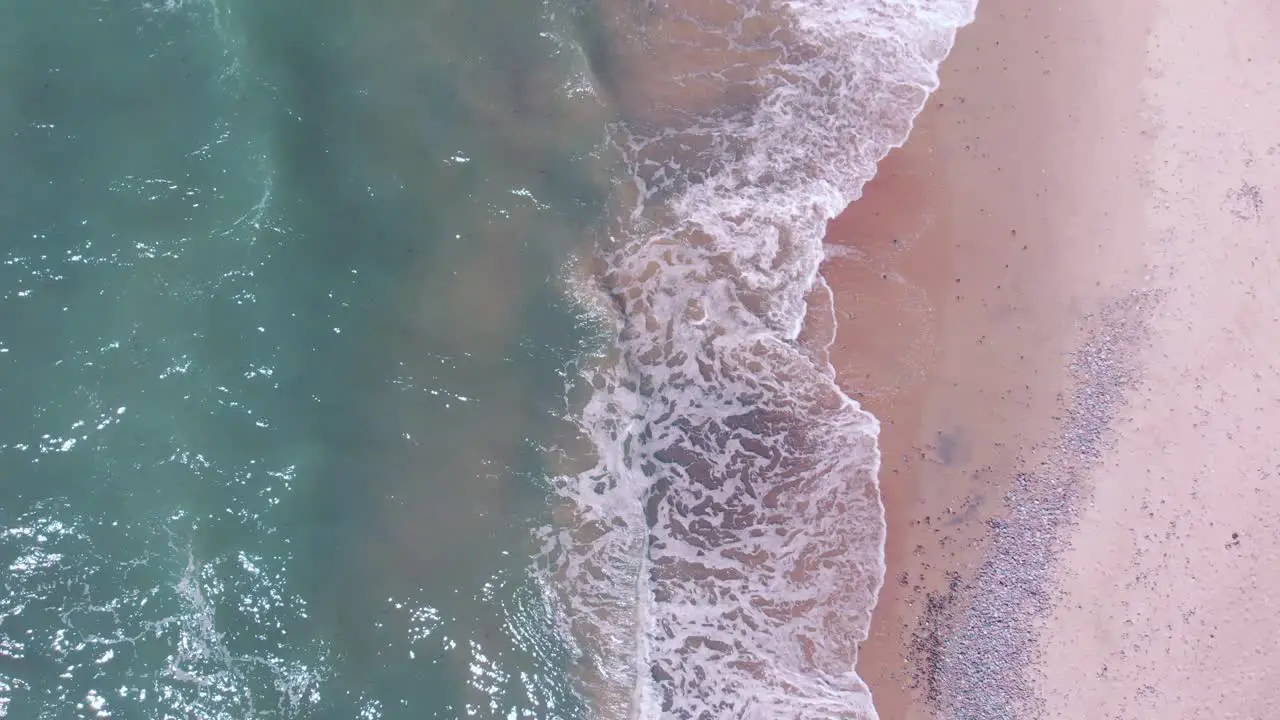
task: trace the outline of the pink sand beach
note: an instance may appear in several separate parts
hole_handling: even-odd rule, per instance
[[[975,23],[962,31],[908,143],[888,156],[862,198],[830,225],[827,243],[849,250],[831,253],[823,272],[834,290],[840,326],[834,358],[842,385],[881,419],[882,490],[888,515],[887,577],[859,663],[881,718],[1267,718],[1280,711],[1276,637],[1280,621],[1280,448],[1269,431],[1280,419],[1280,216],[1272,205],[1280,186],[1280,9],[1259,0],[1033,3],[1026,0],[981,0]]]

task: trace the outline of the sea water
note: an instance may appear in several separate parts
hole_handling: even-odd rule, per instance
[[[905,140],[960,26],[973,17],[969,0],[735,0],[692,0],[642,3],[602,0],[594,66],[610,68],[601,89],[624,116],[610,135],[625,163],[626,188],[617,193],[606,236],[597,243],[594,291],[615,331],[607,353],[585,374],[581,425],[596,451],[595,463],[561,479],[558,489],[574,510],[547,543],[564,588],[565,622],[589,659],[586,685],[607,717],[785,720],[876,717],[869,691],[854,667],[884,575],[884,522],[878,487],[878,422],[839,389],[825,355],[834,329],[829,291],[818,275],[825,224],[856,198],[884,155]]]
[[[14,0],[0,10],[0,481],[0,717],[235,718],[871,718],[875,710],[852,666],[883,576],[876,421],[840,392],[824,359],[830,336],[818,272],[823,224],[856,196],[884,152],[904,139],[959,25],[972,17],[970,1],[553,0],[545,3],[317,0],[190,0],[48,3]]]
[[[567,52],[547,8],[494,2],[123,2],[14,0],[0,6],[0,408],[0,717],[270,718],[579,717],[581,705],[567,681],[566,656],[531,568],[532,529],[548,522],[543,452],[563,414],[564,367],[583,352],[592,331],[555,278],[602,204],[587,167],[603,141],[603,125],[580,100],[581,55]]]

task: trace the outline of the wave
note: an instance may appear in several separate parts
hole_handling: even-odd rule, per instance
[[[567,631],[582,656],[582,683],[603,718],[876,718],[869,691],[853,669],[883,579],[885,526],[878,485],[878,421],[839,389],[824,354],[832,336],[810,331],[819,324],[834,329],[829,295],[818,274],[826,222],[855,200],[887,152],[905,141],[960,27],[972,19],[977,0],[606,1],[600,18],[611,44],[607,57],[592,57],[598,87],[621,111],[611,136],[625,167],[616,192],[617,210],[593,253],[594,297],[613,330],[608,348],[580,379],[586,390],[579,426],[594,448],[591,469],[559,478],[557,489],[569,510],[553,530],[548,552]]]

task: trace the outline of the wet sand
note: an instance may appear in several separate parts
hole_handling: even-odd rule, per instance
[[[1270,346],[1279,335],[1277,277],[1276,215],[1265,203],[1280,183],[1280,139],[1265,123],[1280,115],[1277,11],[1239,0],[1208,11],[1190,0],[1113,4],[1095,0],[1051,8],[1024,0],[983,0],[976,23],[963,31],[909,143],[888,157],[863,197],[830,226],[824,274],[834,289],[840,327],[832,358],[846,389],[882,419],[882,484],[889,525],[886,584],[858,665],[883,718],[1265,717],[1277,704],[1273,649],[1261,638],[1275,637],[1280,583],[1264,570],[1277,565],[1280,458],[1264,432],[1280,411],[1280,379]]]

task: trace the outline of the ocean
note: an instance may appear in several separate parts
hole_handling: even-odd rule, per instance
[[[869,692],[852,667],[884,574],[876,420],[838,389],[825,355],[835,327],[819,269],[825,223],[855,198],[887,150],[905,140],[972,1],[552,0],[523,4],[485,0],[156,0],[13,0],[0,8],[0,481],[0,718],[875,718]]]

